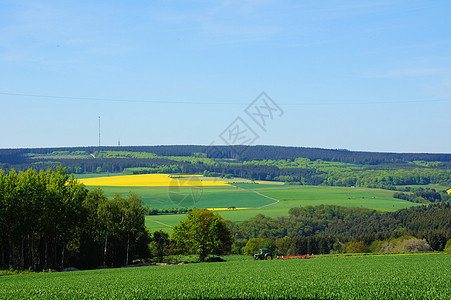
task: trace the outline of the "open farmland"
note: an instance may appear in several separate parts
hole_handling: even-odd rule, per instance
[[[400,255],[321,257],[305,260],[237,261],[222,263],[215,263],[157,266],[86,271],[9,276],[0,277],[0,295],[6,299],[29,299],[34,298],[57,299],[84,299],[88,298],[105,299],[261,299],[410,299],[451,299],[451,272],[451,260],[449,255],[431,254],[409,255]],[[421,280],[428,274],[434,274],[434,280]]]
[[[112,197],[116,192],[125,196],[131,191],[141,196],[146,206],[159,209],[172,208],[182,206],[202,208],[227,208],[233,206],[237,208],[256,208],[276,202],[268,198],[264,197],[249,190],[244,190],[231,186],[218,187],[186,188],[174,189],[170,187],[105,187],[101,186],[107,196]],[[178,198],[191,197],[194,192],[198,194],[194,197],[194,201],[187,203],[180,203]]]
[[[226,209],[232,206],[238,209],[249,208],[256,208],[268,205],[276,201],[258,194],[252,191],[232,186],[223,181],[203,177],[199,175],[182,175],[172,176],[165,174],[147,174],[145,175],[136,175],[84,178],[78,180],[90,188],[98,187],[102,188],[107,196],[111,197],[118,193],[125,196],[130,192],[136,193],[142,198],[146,206],[153,208],[159,209],[179,207],[218,208]]]
[[[262,214],[271,217],[282,216],[287,215],[290,208],[310,205],[314,206],[319,205],[336,205],[352,207],[360,207],[374,209],[382,211],[392,211],[422,204],[414,203],[392,197],[393,191],[377,189],[363,188],[334,187],[316,186],[273,185],[253,184],[234,184],[242,191],[246,190],[256,195],[264,195],[280,201],[272,201],[273,204],[256,209],[223,211],[218,211],[221,216],[225,219],[238,222],[251,218],[258,214]],[[152,231],[161,229],[170,232],[172,226],[176,225],[185,217],[182,215],[154,215],[152,216],[146,216],[146,225],[150,227]]]
[[[290,208],[311,205],[334,205],[369,208],[384,211],[394,211],[420,204],[414,203],[399,199],[393,198],[393,191],[378,189],[355,187],[309,186],[270,184],[270,182],[252,183],[248,180],[232,179],[228,183],[217,178],[209,178],[198,175],[182,175],[172,176],[165,174],[148,174],[144,175],[115,176],[86,178],[79,179],[89,187],[87,188],[101,187],[109,198],[118,193],[125,196],[130,192],[138,194],[143,200],[146,206],[158,209],[173,208],[181,206],[216,209],[233,207],[246,209],[228,210],[218,210],[222,217],[235,222],[239,222],[259,214],[271,217],[287,215]],[[153,231],[161,229],[168,232],[183,219],[185,215],[153,215],[146,217],[146,224]],[[188,199],[189,201],[180,202],[180,199]]]
[[[380,189],[355,187],[310,186],[288,185],[281,186],[271,185],[243,184],[237,184],[236,186],[244,189],[248,189],[256,191],[267,196],[281,201],[271,206],[274,209],[280,209],[284,208],[288,209],[295,206],[320,205],[336,205],[352,207],[360,207],[374,209],[384,211],[394,211],[420,204],[414,203],[399,199],[393,198],[393,191]]]

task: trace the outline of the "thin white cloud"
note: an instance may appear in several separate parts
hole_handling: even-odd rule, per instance
[[[414,69],[407,69],[393,70],[386,73],[379,77],[394,78],[410,77],[429,76],[440,75],[448,73],[451,71],[451,69],[447,68],[418,68]]]
[[[431,62],[431,66],[418,67],[410,68],[400,68],[382,71],[377,71],[365,72],[362,76],[367,78],[396,79],[422,77],[427,77],[438,76],[441,78],[451,77],[451,67],[435,67]]]

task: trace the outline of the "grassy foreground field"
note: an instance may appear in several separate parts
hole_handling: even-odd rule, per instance
[[[403,255],[326,258],[315,258],[307,260],[237,261],[222,263],[211,263],[144,267],[57,273],[6,276],[0,277],[0,298],[5,299],[85,299],[89,298],[102,299],[288,299],[451,299],[451,293],[451,259],[450,255],[431,254],[427,255]]]

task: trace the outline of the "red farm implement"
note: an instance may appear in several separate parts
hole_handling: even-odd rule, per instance
[[[296,255],[294,256],[277,256],[277,259],[307,259],[312,258],[315,256],[313,255]]]

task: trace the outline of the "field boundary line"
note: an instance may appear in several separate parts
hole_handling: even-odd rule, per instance
[[[157,223],[168,227],[173,228],[174,226],[169,225],[159,221],[155,220],[150,220]]]
[[[241,188],[241,187],[233,185],[230,186],[232,186],[242,190],[249,191],[251,191],[259,195],[264,197],[276,201],[272,203],[270,203],[253,209],[261,209],[266,207],[272,205],[276,204],[280,202],[280,200],[272,197],[270,197],[254,190]]]
[[[259,209],[272,205],[276,204],[280,202],[280,200],[272,197],[270,197],[254,190],[253,190],[255,193],[262,196],[275,201],[276,202],[272,203],[256,208]]]

